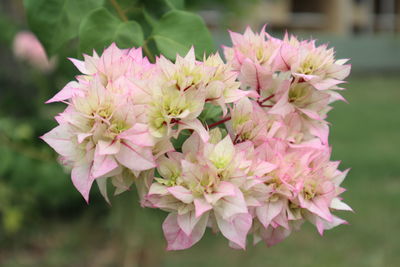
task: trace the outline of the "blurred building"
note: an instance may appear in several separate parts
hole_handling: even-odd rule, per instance
[[[303,30],[318,31],[345,36],[360,33],[379,33],[381,32],[400,33],[400,0],[301,0],[264,0],[255,7],[253,19],[254,24],[267,23],[271,27],[275,29]]]

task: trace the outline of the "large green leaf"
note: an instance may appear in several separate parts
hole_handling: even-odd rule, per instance
[[[214,44],[211,35],[206,26],[202,18],[199,16],[188,12],[176,10],[172,10],[164,15],[154,29],[152,36],[160,52],[170,59],[175,58],[176,54],[185,55],[192,45],[195,47],[196,55],[199,59],[203,57],[204,53],[208,54],[214,51]]]
[[[24,0],[29,25],[31,29],[37,36],[42,43],[49,55],[53,54],[66,42],[76,37],[77,38],[79,26],[83,17],[85,17],[88,12],[103,5],[104,0]]]
[[[133,21],[124,22],[117,18],[104,8],[100,8],[93,11],[83,19],[79,31],[79,38],[80,42],[79,46],[81,52],[88,53],[94,49],[100,52],[109,45],[114,42],[121,48],[129,48],[135,46],[143,46],[143,33],[141,27],[137,22]]]
[[[186,1],[182,0],[164,0],[166,4],[167,4],[169,8],[174,9],[184,9],[184,2]]]

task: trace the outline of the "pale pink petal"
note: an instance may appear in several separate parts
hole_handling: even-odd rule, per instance
[[[253,63],[250,59],[246,59],[243,63],[241,69],[240,79],[243,84],[248,86],[252,88],[254,90],[258,92],[262,90],[266,89],[271,85],[272,81],[272,72],[271,72],[266,69],[261,68],[257,63]]]
[[[78,60],[73,58],[68,58],[75,66],[81,73],[89,75],[89,74],[93,74],[93,73],[88,72],[85,66],[85,61]]]
[[[270,224],[273,219],[280,214],[284,207],[284,201],[280,200],[279,201],[269,202],[268,202],[261,206],[256,208],[256,213],[257,217],[266,229]]]
[[[272,171],[278,167],[274,164],[271,164],[271,163],[264,161],[260,161],[262,162],[258,162],[254,169],[253,168],[254,175],[261,177],[262,176]]]
[[[232,196],[236,196],[237,192],[237,190],[234,185],[228,182],[222,181],[219,185],[216,192],[214,193],[208,194],[204,194],[204,196],[207,201],[208,202],[213,204],[217,202],[219,200],[224,197]]]
[[[330,103],[332,103],[336,101],[342,101],[348,103],[346,99],[340,94],[334,91],[329,91],[328,93],[330,97],[329,102]]]
[[[252,97],[256,97],[259,96],[252,91],[247,91],[236,89],[238,90],[229,90],[228,92],[224,93],[224,97],[225,103],[231,103],[236,102],[243,98],[248,96]],[[224,115],[226,115],[225,113]]]
[[[78,143],[82,143],[87,137],[92,136],[92,133],[80,133],[77,135]]]
[[[149,133],[147,125],[139,123],[136,123],[134,126],[118,135],[119,138],[128,140],[135,144],[139,146],[153,146],[154,144],[154,140],[150,133]]]
[[[203,143],[200,138],[200,136],[196,133],[195,132],[183,143],[182,148],[182,152],[185,154],[190,153],[197,154],[202,149]]]
[[[315,75],[309,75],[298,73],[293,73],[294,76],[304,79],[306,81],[310,81],[317,78],[319,77]]]
[[[351,69],[351,64],[343,65],[346,61],[337,60],[336,63],[331,66],[327,73],[329,76],[339,80],[342,80],[349,76]]]
[[[283,92],[277,103],[274,104],[272,108],[268,111],[268,113],[273,114],[284,116],[285,116],[294,110],[294,108],[288,101],[288,96],[290,84],[290,80],[285,80],[284,82],[283,80],[281,87],[283,91]]]
[[[99,190],[101,194],[104,198],[106,201],[106,202],[110,204],[110,201],[108,197],[107,190],[107,179],[109,178],[98,178],[100,179],[96,179],[97,185],[98,183]]]
[[[196,218],[195,213],[193,210],[181,215],[178,214],[177,217],[177,222],[182,231],[188,236],[190,236],[194,228],[201,218],[202,217],[197,217]]]
[[[334,198],[333,200],[332,198],[332,201],[330,205],[330,208],[337,209],[335,210],[340,210],[353,211],[351,207],[345,203],[343,202],[338,198]]]
[[[168,243],[167,250],[181,250],[189,248],[199,241],[204,234],[207,225],[208,217],[207,215],[202,216],[201,218],[193,229],[191,235],[186,235],[184,231],[179,227],[177,220],[177,214],[169,214],[165,220],[162,227],[164,232],[164,235]]]
[[[301,207],[308,209],[311,212],[315,214],[328,221],[332,221],[332,214],[331,214],[328,206],[327,205],[325,200],[321,197],[317,197],[313,199],[309,200],[305,200],[301,197],[299,198]]]
[[[328,143],[329,127],[326,123],[313,122],[309,122],[308,124],[310,133],[317,137],[321,140],[323,144],[327,144]]]
[[[66,100],[71,98],[75,95],[81,95],[84,93],[79,89],[79,85],[77,82],[73,81],[72,81],[68,83],[63,89],[50,99],[45,102],[47,105],[47,103],[58,102]]]
[[[212,209],[212,207],[208,202],[201,198],[195,198],[194,201],[196,217],[200,217],[202,215],[206,212]]]
[[[114,155],[118,153],[120,151],[121,147],[121,143],[118,141],[113,140],[109,141],[99,140],[97,146],[99,155]]]
[[[196,60],[195,54],[194,47],[192,46],[184,58],[186,62],[187,61],[190,62],[195,62]]]
[[[311,81],[310,83],[318,90],[326,90],[330,89],[335,86],[341,83],[343,83],[343,81],[338,80],[328,78],[330,79],[325,79],[321,81],[315,82]]]
[[[300,108],[299,110],[312,119],[317,120],[322,120],[321,116],[315,111],[310,109],[303,108],[303,109]]]
[[[247,213],[239,214],[228,220],[225,220],[219,213],[215,213],[215,217],[217,222],[218,227],[223,235],[229,240],[239,246],[240,248],[245,249],[246,245],[246,240],[247,234],[251,227],[252,223],[252,219],[251,215]]]
[[[150,149],[142,149],[134,144],[130,143],[128,141],[121,143],[121,147],[119,152],[115,156],[118,161],[123,165],[130,169],[139,171],[146,170],[156,167],[155,161]]]
[[[242,213],[246,213],[248,212],[246,203],[242,193],[239,189],[235,189],[235,192],[233,196],[226,196],[220,199],[214,209],[217,212],[225,219],[227,219],[237,214]]]
[[[284,240],[284,239],[290,235],[291,231],[286,229],[282,227],[272,228],[274,227],[268,227],[266,230],[265,228],[262,234],[262,237],[265,242],[269,247],[277,244]]]
[[[91,75],[95,74],[97,72],[97,68],[99,56],[97,54],[95,50],[93,50],[93,56],[91,56],[84,54],[85,67],[88,74]]]
[[[149,195],[164,195],[168,194],[168,192],[167,187],[158,183],[154,183],[152,184],[151,185],[148,194]]]
[[[339,225],[343,224],[347,224],[347,221],[344,220],[335,216],[333,216],[333,218],[331,222],[325,220],[321,220],[323,221],[323,226],[324,230],[329,230]],[[322,231],[320,231],[321,236],[322,235]]]
[[[317,229],[320,235],[322,236],[324,232],[324,230],[329,230],[341,224],[347,224],[347,222],[346,221],[335,216],[332,216],[332,218],[331,222],[329,222],[315,215],[307,214],[305,214],[307,219],[308,220],[317,227]]]
[[[74,167],[71,172],[71,178],[73,183],[75,187],[81,194],[88,203],[89,200],[89,195],[90,189],[94,180],[90,173],[91,173],[91,165],[89,164],[81,164],[79,165]]]
[[[332,182],[337,186],[339,186],[344,180],[350,170],[351,169],[347,169],[341,173],[340,174],[333,178]]]
[[[196,120],[183,121],[180,121],[179,126],[179,132],[182,130],[186,129],[190,129],[195,131],[200,137],[203,141],[203,142],[207,142],[209,138],[209,135],[207,131],[202,124],[198,119],[194,119]]]
[[[191,191],[182,186],[172,186],[174,187],[169,187],[167,190],[176,198],[180,200],[185,203],[192,203],[194,198]]]
[[[43,140],[50,146],[59,154],[63,156],[69,156],[73,155],[76,149],[71,140],[72,139],[72,135],[70,132],[70,128],[66,125],[59,125],[41,137],[42,141]]]
[[[96,149],[94,159],[93,166],[91,172],[92,177],[95,178],[105,176],[110,173],[114,171],[119,166],[117,162],[115,160],[113,156],[105,155],[99,155],[98,153],[98,149]]]

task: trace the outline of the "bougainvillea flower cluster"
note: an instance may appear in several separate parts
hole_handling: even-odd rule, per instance
[[[307,221],[315,225],[319,233],[346,222],[333,214],[334,210],[352,210],[339,196],[345,191],[340,185],[348,172],[338,170],[339,162],[330,160],[331,150],[328,142],[329,128],[326,118],[332,102],[343,99],[339,92],[351,69],[345,60],[336,60],[332,49],[309,40],[301,41],[295,37],[286,35],[282,40],[271,36],[263,29],[259,34],[247,29],[244,34],[231,32],[232,47],[224,47],[225,63],[218,53],[197,61],[193,47],[184,57],[178,56],[173,62],[160,55],[154,64],[143,57],[141,48],[119,49],[114,43],[101,54],[85,55],[83,61],[70,59],[81,73],[48,102],[65,102],[68,108],[56,117],[58,126],[42,137],[60,156],[60,161],[71,168],[71,177],[74,185],[88,202],[91,186],[96,181],[104,197],[108,200],[107,183],[112,183],[117,195],[136,185],[143,206],[160,209],[169,213],[162,226],[169,250],[187,249],[200,240],[208,228],[223,235],[233,248],[245,249],[250,235],[254,244],[262,240],[269,246],[281,241]],[[211,118],[203,114],[215,114]]]

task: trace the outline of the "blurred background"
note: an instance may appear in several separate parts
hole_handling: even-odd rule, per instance
[[[246,266],[400,266],[400,80],[400,0],[204,0],[186,1],[186,8],[202,16],[213,35],[216,45],[230,44],[227,29],[242,32],[248,24],[257,32],[265,23],[270,34],[280,37],[286,30],[303,38],[317,38],[319,43],[327,42],[336,49],[338,58],[350,58],[353,68],[344,93],[349,103],[336,103],[328,119],[332,123],[330,139],[334,160],[342,160],[341,169],[352,168],[344,183],[348,191],[343,195],[345,201],[354,209],[355,213],[338,213],[351,223],[328,231],[321,238],[313,227],[307,225],[299,232],[293,233],[286,241],[269,249],[261,243],[244,251],[231,250],[222,236],[207,232],[205,238],[188,251],[166,252],[161,227],[165,214],[159,211],[140,208],[134,190],[112,199],[112,208],[104,201],[94,186],[89,206],[73,187],[68,174],[57,162],[55,153],[38,138],[56,125],[53,117],[66,107],[61,104],[43,105],[44,101],[51,97],[78,73],[66,57],[78,57],[73,46],[64,47],[54,58],[46,59],[43,53],[32,55],[27,52],[37,45],[28,30],[22,0],[0,0],[0,259],[0,266]]]

